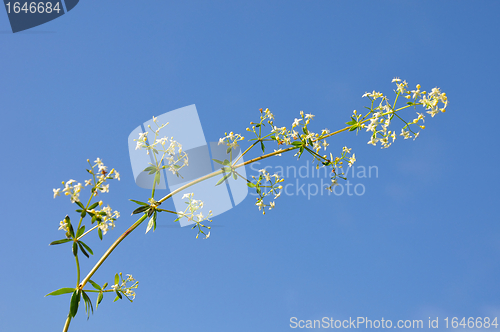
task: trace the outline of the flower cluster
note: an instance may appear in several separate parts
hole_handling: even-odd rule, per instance
[[[62,190],[62,191],[66,196],[70,196],[70,199],[72,203],[78,202],[79,200],[80,193],[83,188],[83,186],[80,182],[75,185],[76,181],[72,179],[68,180],[70,181],[64,182],[63,180],[62,184],[65,186]],[[54,197],[60,196],[61,190],[60,188],[56,188],[58,189],[53,189],[53,193]]]
[[[260,173],[258,177],[252,176],[255,182],[248,182],[248,186],[251,188],[255,188],[257,193],[259,196],[255,205],[259,207],[259,212],[261,209],[264,215],[265,213],[265,208],[268,207],[271,211],[275,206],[275,199],[281,195],[282,186],[283,185],[279,184],[285,180],[277,174],[270,175],[265,168],[258,171]],[[271,195],[275,195],[269,202],[265,203],[264,200],[265,197]]]
[[[352,166],[356,160],[355,154],[354,153],[351,155],[352,148],[348,148],[344,146],[340,157],[334,157],[330,152],[330,157],[324,165],[325,166],[332,166],[332,172],[333,176],[331,178],[331,185],[325,188],[333,192],[333,187],[338,185],[338,178],[346,180],[345,174],[343,170],[343,166],[344,162],[348,162],[348,167]]]
[[[93,209],[88,211],[92,218],[92,223],[96,221],[98,222],[98,227],[101,231],[104,236],[109,229],[114,229],[116,219],[120,217],[120,213],[117,211],[112,212],[112,208],[108,205],[107,207],[103,207],[100,211]],[[99,204],[102,205],[102,201],[100,201]]]
[[[430,93],[421,90],[421,86],[418,84],[415,90],[408,90],[408,83],[398,78],[394,78],[391,82],[396,83],[396,98],[393,104],[390,103],[388,98],[379,92],[365,93],[362,97],[368,97],[371,101],[371,106],[368,113],[363,117],[355,112],[348,124],[353,125],[352,129],[366,128],[367,132],[371,132],[371,139],[367,143],[376,146],[379,141],[382,148],[387,148],[396,140],[397,136],[402,136],[406,139],[411,138],[415,139],[419,136],[420,131],[415,132],[410,126],[417,125],[421,129],[425,129],[424,120],[425,116],[421,113],[417,112],[417,117],[408,122],[399,116],[397,112],[409,107],[423,106],[432,117],[441,112],[445,112],[448,102],[446,94],[441,92],[439,88],[433,88]],[[404,124],[399,135],[393,130],[388,129],[392,121],[395,117],[401,120]],[[410,100],[407,105],[397,109],[396,106],[397,101],[400,96]],[[379,104],[375,106],[375,101],[380,98]]]
[[[159,169],[166,169],[175,175],[180,176],[179,170],[188,165],[188,154],[182,150],[182,145],[176,141],[171,136],[170,138],[166,137],[158,138],[160,131],[169,123],[163,124],[157,124],[157,117],[153,117],[153,121],[157,128],[155,131],[149,124],[148,127],[154,134],[154,141],[151,145],[148,142],[147,136],[149,132],[139,133],[139,138],[133,140],[137,142],[136,149],[146,149],[148,155],[152,150],[156,165],[151,164],[152,166],[145,169],[151,173],[159,172]],[[161,156],[158,160],[157,155],[161,152]],[[165,166],[159,166],[164,162]]]
[[[230,134],[225,133],[225,136],[219,139],[218,145],[224,144],[228,146],[228,153],[233,149],[237,147],[238,145],[239,147],[238,142],[244,140],[244,136],[243,138],[240,134],[235,134],[232,132],[228,133]]]
[[[135,298],[136,295],[134,289],[137,289],[139,282],[137,281],[129,274],[125,275],[128,277],[124,278],[121,272],[115,276],[115,284],[111,286],[112,290],[117,294],[117,296],[114,301],[121,299],[120,293],[132,302]],[[132,282],[132,285],[126,285],[131,282]]]
[[[204,216],[202,212],[195,214],[198,210],[203,209],[203,203],[201,200],[197,200],[193,199],[194,193],[187,193],[183,195],[182,199],[188,199],[188,202],[186,202],[188,205],[185,211],[181,212],[177,212],[179,217],[174,221],[177,221],[184,217],[190,222],[196,222],[191,229],[197,228],[199,233],[195,236],[198,238],[200,234],[205,235],[205,239],[208,239],[210,236],[210,231],[207,233],[205,233],[204,228],[209,230],[212,228],[202,224],[203,221],[207,221],[211,222],[212,211],[210,210],[207,216]]]
[[[106,234],[108,230],[115,227],[115,221],[120,215],[119,211],[114,211],[108,206],[96,211],[96,207],[104,205],[102,200],[89,206],[93,197],[98,195],[99,192],[104,193],[109,192],[109,184],[104,184],[107,180],[114,179],[120,180],[120,174],[115,169],[111,169],[108,174],[108,167],[104,165],[101,159],[97,158],[93,165],[87,160],[91,168],[86,171],[91,174],[93,179],[85,180],[85,186],[91,186],[91,195],[86,207],[80,201],[80,193],[84,186],[72,179],[66,182],[62,182],[65,186],[62,191],[65,195],[70,196],[71,202],[77,204],[80,208],[75,211],[81,214],[82,219],[88,214],[92,219],[92,224],[97,221],[97,225],[99,236]],[[69,217],[59,222],[59,229],[69,233]],[[61,188],[53,189],[54,197],[60,196]]]

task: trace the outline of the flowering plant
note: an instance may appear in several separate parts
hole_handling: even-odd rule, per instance
[[[417,112],[413,119],[407,121],[400,113],[407,109],[421,107],[433,117],[440,112],[445,112],[448,103],[447,96],[438,88],[433,88],[430,92],[422,91],[420,85],[409,91],[407,82],[396,78],[395,100],[391,103],[387,96],[375,91],[363,94],[370,102],[363,114],[355,110],[344,128],[332,132],[326,128],[314,133],[310,127],[315,116],[301,111],[288,128],[276,126],[274,116],[269,109],[260,109],[260,122],[251,122],[246,130],[254,137],[248,140],[251,145],[233,161],[233,152],[245,138],[232,132],[219,139],[219,145],[227,146],[228,159],[222,160],[213,159],[222,168],[186,184],[156,201],[155,189],[161,178],[161,170],[167,170],[180,177],[181,169],[188,165],[188,154],[182,150],[182,145],[171,137],[158,138],[160,130],[169,124],[157,124],[157,117],[152,117],[157,129],[148,126],[155,138],[147,139],[148,132],[140,134],[135,149],[145,149],[147,154],[152,154],[155,161],[143,170],[154,177],[151,197],[146,201],[130,200],[139,205],[132,213],[141,215],[107,250],[82,280],[80,275],[79,252],[89,258],[94,251],[81,239],[96,229],[100,239],[115,227],[115,221],[120,217],[120,213],[96,198],[99,193],[109,193],[110,180],[120,180],[120,175],[114,168],[109,171],[100,158],[89,164],[87,171],[92,177],[83,185],[72,179],[62,183],[64,188],[53,189],[54,198],[63,194],[69,197],[72,203],[77,205],[77,223],[72,222],[68,214],[59,224],[59,230],[65,231],[65,238],[49,243],[53,245],[69,243],[76,263],[77,282],[75,287],[65,287],[47,294],[53,296],[71,293],[69,310],[63,330],[67,331],[73,317],[77,314],[82,297],[88,317],[93,310],[93,305],[88,293],[97,293],[96,309],[106,293],[114,293],[116,301],[124,297],[132,302],[139,283],[130,275],[123,277],[122,273],[115,274],[113,284],[107,289],[108,283],[102,285],[90,279],[118,245],[133,231],[149,217],[145,232],[156,229],[158,214],[164,212],[174,214],[177,221],[185,217],[197,231],[196,239],[201,235],[208,240],[211,227],[204,222],[211,222],[212,211],[205,215],[200,211],[204,205],[202,201],[195,199],[193,192],[182,195],[188,205],[184,211],[172,211],[160,208],[163,202],[192,186],[213,177],[220,176],[216,186],[231,178],[246,182],[247,186],[256,191],[257,197],[255,204],[262,213],[275,208],[275,200],[280,196],[284,179],[280,174],[270,174],[263,168],[258,175],[246,178],[238,172],[239,168],[257,161],[292,151],[299,159],[305,153],[311,155],[317,168],[324,167],[331,169],[331,182],[327,189],[331,190],[341,180],[346,180],[344,166],[351,167],[356,161],[356,157],[346,145],[337,155],[324,153],[329,145],[326,139],[343,132],[370,132],[369,144],[389,148],[399,136],[416,139],[424,128],[425,114]],[[262,155],[238,164],[240,159],[255,147],[260,148]],[[84,187],[90,187],[90,195],[85,205],[79,200]],[[407,100],[405,105],[396,107],[401,97]],[[266,153],[266,148],[274,145],[274,151]],[[394,129],[393,120],[401,125]],[[85,288],[89,283],[93,288]],[[86,219],[88,227],[82,222]]]

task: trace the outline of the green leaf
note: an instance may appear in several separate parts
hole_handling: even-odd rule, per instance
[[[63,240],[59,240],[51,242],[49,245],[56,245],[64,243],[71,241],[73,240],[71,239],[61,239]]]
[[[80,249],[84,255],[88,258],[89,258],[89,255],[88,254],[84,249],[80,242],[79,241],[77,242]]]
[[[144,171],[148,171],[147,172],[152,170],[156,170],[156,167],[152,166],[150,166],[146,168],[145,167]]]
[[[136,200],[128,199],[131,201],[137,204],[142,205],[149,205],[147,203],[141,202]]]
[[[76,238],[80,237],[84,232],[85,230],[85,226],[83,226],[79,228],[76,234]]]
[[[73,246],[72,249],[74,256],[77,256],[78,252],[78,249],[77,242],[73,242]]]
[[[85,210],[81,212],[81,218],[85,218],[87,212]]]
[[[350,120],[352,121],[346,122],[347,125],[351,125],[356,124],[356,121],[354,120]]]
[[[160,184],[160,181],[161,175],[159,171],[157,173],[156,171],[155,178],[155,182],[158,184]]]
[[[263,142],[261,140],[260,145],[261,143],[261,147],[263,154],[265,151],[265,146]]]
[[[132,214],[136,214],[144,212],[148,210],[149,209],[149,205],[144,205],[146,206],[142,206],[136,209],[132,212]]]
[[[247,182],[248,187],[253,188],[255,187],[255,184],[251,182]]]
[[[216,159],[212,159],[213,161],[219,164],[225,165],[224,164],[222,161]]]
[[[94,288],[98,290],[102,290],[100,286],[96,283],[93,281],[89,279],[89,281]]]
[[[229,154],[230,153],[232,148],[230,147],[228,147],[226,151],[226,154]]]
[[[301,141],[295,141],[291,143],[293,144],[291,145],[296,146],[302,146],[303,142]]]
[[[75,291],[75,288],[61,288],[48,294],[44,296],[55,296],[64,294],[71,293]]]
[[[98,204],[100,203],[96,202],[90,206],[89,207],[88,209],[91,210],[98,206]]]
[[[108,283],[106,282],[103,286],[102,288],[103,290],[107,287]]]
[[[98,306],[101,302],[103,298],[103,292],[100,292],[97,299],[96,308],[98,308]]]
[[[154,222],[153,218],[150,218],[147,226],[146,233],[146,234],[153,228]]]
[[[353,125],[349,130],[349,131],[353,131],[357,129],[357,125]]]
[[[102,241],[102,236],[103,238],[102,231],[99,227],[98,230],[98,235],[101,241]]]
[[[235,172],[232,173],[234,180],[237,180],[237,176]]]
[[[70,307],[70,313],[69,313],[71,317],[75,317],[77,313],[81,295],[80,290],[75,290],[71,298]]]
[[[222,183],[230,176],[231,176],[231,173],[228,173],[224,175],[216,184],[216,186],[221,184]]]
[[[82,241],[78,241],[80,245],[81,244],[92,256],[93,254],[93,252],[90,247],[83,242]]]
[[[82,208],[83,209],[85,209],[85,207],[80,201],[76,201],[76,204]]]
[[[114,284],[117,285],[119,284],[119,275],[120,274],[116,273],[114,279]]]
[[[226,158],[223,162],[223,165],[227,166],[230,165],[230,161],[227,159]]]
[[[82,293],[85,303],[85,307],[89,320],[90,314],[90,312],[91,310],[93,315],[93,308],[92,303],[90,299],[86,293],[82,291]]]

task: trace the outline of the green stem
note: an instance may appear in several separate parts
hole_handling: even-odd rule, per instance
[[[77,288],[80,282],[80,271],[79,260],[77,255],[75,255],[75,258],[77,270],[77,284],[76,282]]]
[[[63,332],[67,332],[71,321],[71,317],[68,313],[68,315],[67,319],[63,328]]]
[[[148,214],[145,214],[139,219],[120,236],[108,249],[99,260],[88,274],[78,286],[81,290],[82,289],[88,281],[94,274],[102,264],[118,245],[123,240],[136,228],[146,219],[147,215]]]

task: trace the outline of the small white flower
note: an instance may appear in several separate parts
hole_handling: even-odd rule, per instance
[[[57,196],[60,196],[60,191],[61,189],[59,188],[57,189],[53,189],[53,194],[55,199]]]
[[[85,180],[85,186],[91,185],[92,183],[92,179],[88,179],[90,180]]]
[[[102,185],[102,189],[100,189],[102,193],[108,193],[109,191],[109,184],[105,185]]]
[[[352,157],[349,158],[349,166],[352,166],[355,161],[356,161],[355,154],[353,154]]]
[[[301,119],[299,119],[295,118],[294,122],[292,124],[292,128],[293,128],[299,125],[299,122],[303,120]]]

